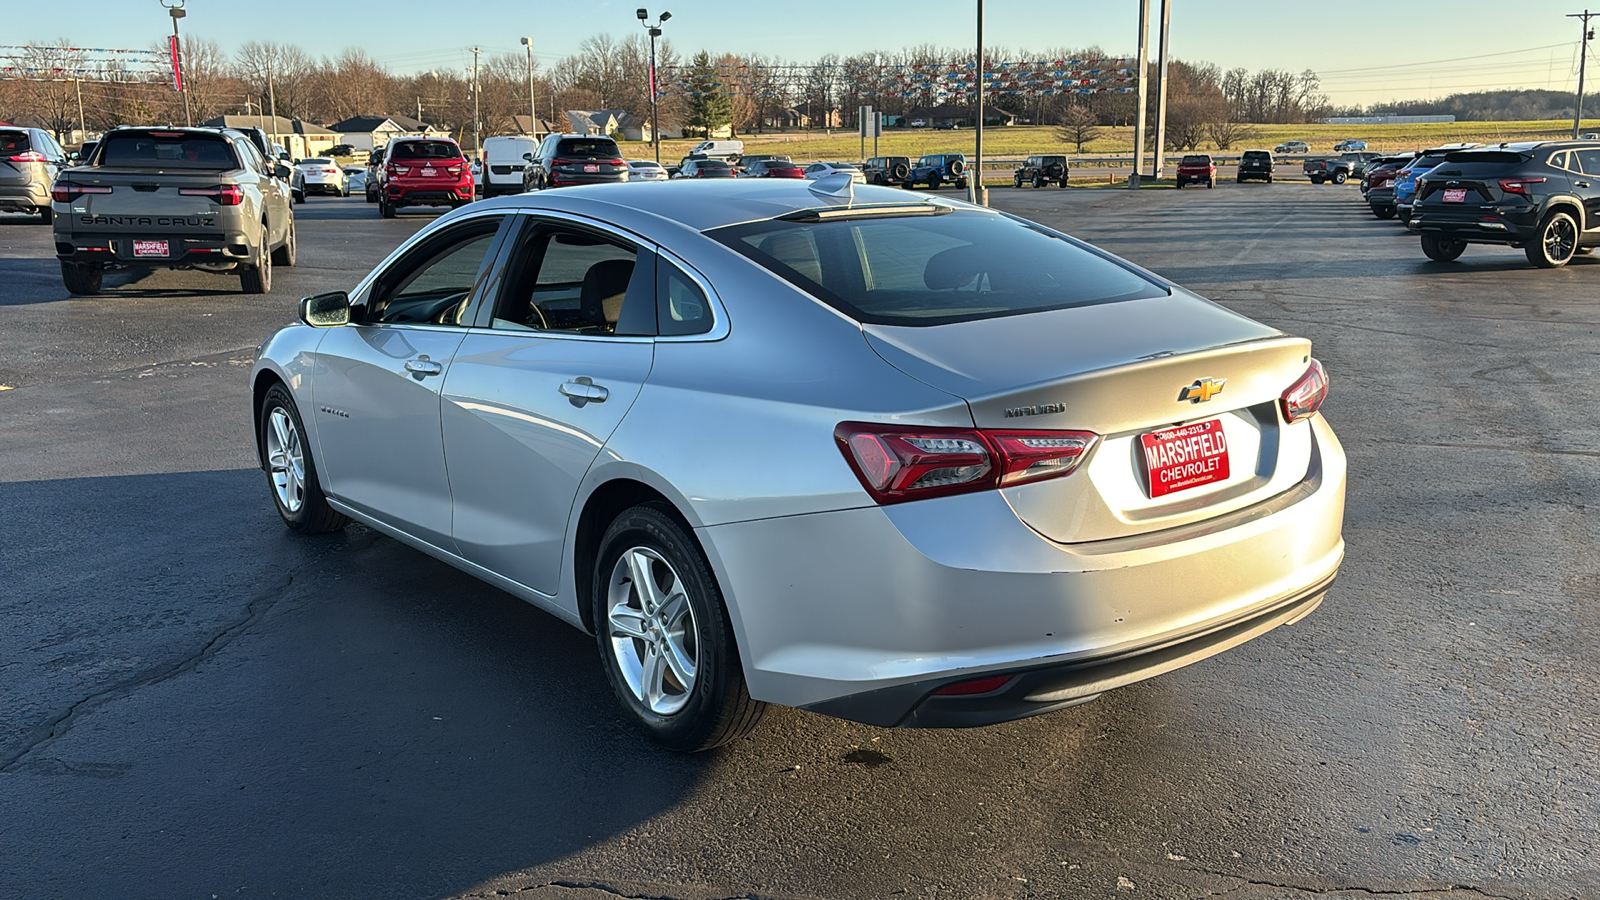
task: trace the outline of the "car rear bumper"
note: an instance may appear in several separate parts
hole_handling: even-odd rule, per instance
[[[445,186],[426,186],[410,187],[391,183],[386,188],[386,194],[390,203],[395,206],[418,205],[442,205],[472,201],[473,188],[470,184],[462,185],[453,184]]]
[[[1286,493],[1211,521],[1139,536],[1081,544],[1054,543],[1022,523],[1000,492],[706,527],[699,533],[727,594],[752,697],[872,724],[888,726],[976,726],[1049,712],[1206,658],[1296,619],[1316,606],[1336,574],[1343,556],[1344,454],[1330,427],[1318,416],[1311,422],[1316,450],[1304,479]],[[982,695],[937,696],[942,687],[992,676],[1010,676],[1006,684]]]
[[[91,234],[77,233],[69,235],[57,233],[55,237],[56,254],[59,259],[80,264],[107,267],[179,268],[207,264],[221,264],[253,260],[255,256],[255,249],[243,233],[177,234],[140,234],[138,240],[164,240],[168,242],[169,255],[164,257],[139,257],[134,254],[134,237],[118,234]]]
[[[626,175],[616,174],[586,174],[552,173],[547,176],[547,187],[560,187],[595,184],[624,183],[629,180]]]
[[[1514,213],[1476,208],[1469,210],[1450,210],[1437,203],[1426,203],[1420,206],[1412,206],[1406,226],[1411,231],[1434,234],[1473,243],[1522,244],[1537,232],[1538,220],[1537,212]]]
[[[0,210],[29,212],[50,206],[51,200],[48,186],[43,183],[34,182],[30,183],[0,185]]]

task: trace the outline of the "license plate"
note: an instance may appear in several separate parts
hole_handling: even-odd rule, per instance
[[[170,256],[169,240],[134,240],[133,245],[133,256],[138,257],[166,257]]]
[[[421,176],[426,177],[431,177],[437,175],[437,170],[431,167],[423,167],[420,172]]]
[[[582,170],[586,173],[594,173],[598,172],[599,168],[598,164],[585,164]]]
[[[1149,494],[1153,498],[1228,479],[1230,470],[1226,438],[1220,419],[1152,432],[1140,436],[1146,462]]]
[[[1466,197],[1467,189],[1445,189],[1443,193],[1443,202],[1456,203],[1464,202]]]

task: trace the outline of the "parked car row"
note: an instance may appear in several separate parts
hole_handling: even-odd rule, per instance
[[[1409,231],[1418,235],[1423,254],[1434,261],[1449,262],[1458,259],[1470,244],[1499,245],[1523,250],[1531,265],[1542,268],[1560,267],[1600,246],[1600,139],[1441,145],[1415,153],[1378,158],[1369,165],[1362,184],[1364,201],[1379,220],[1398,217]]]

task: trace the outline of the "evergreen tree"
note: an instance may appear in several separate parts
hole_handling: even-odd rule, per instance
[[[732,104],[726,92],[728,86],[723,84],[721,72],[713,64],[709,53],[701,51],[693,58],[689,84],[688,113],[685,124],[689,126],[704,129],[707,137],[715,130],[730,125],[732,118]]]

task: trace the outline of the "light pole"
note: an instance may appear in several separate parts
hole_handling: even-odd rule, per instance
[[[984,21],[984,7],[983,0],[978,0],[977,5],[976,40],[976,81],[977,85],[975,107],[976,111],[974,167],[969,177],[969,201],[976,204],[987,205],[987,196],[982,183],[984,108],[986,85],[985,74],[983,29]]]
[[[527,48],[527,69],[530,109],[530,118],[529,135],[537,141],[537,125],[535,101],[535,92],[533,70],[532,42],[530,37],[521,37],[519,42]]]
[[[173,21],[173,31],[171,49],[176,85],[183,98],[185,112],[186,126],[192,126],[192,118],[187,90],[183,80],[181,58],[181,44],[178,20],[187,16],[183,6],[185,0],[159,0],[168,11]]]
[[[635,13],[642,25],[647,28],[650,40],[649,84],[652,109],[652,126],[651,131],[656,163],[660,164],[660,149],[659,116],[656,79],[656,39],[662,35],[661,25],[672,17],[670,12],[663,11],[655,24],[648,23],[649,14],[646,8],[638,8]]]

